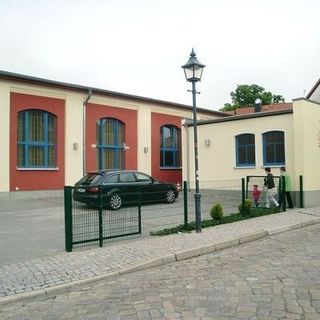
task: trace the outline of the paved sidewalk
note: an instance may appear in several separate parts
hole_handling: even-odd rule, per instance
[[[0,304],[14,301],[37,295],[41,295],[70,286],[115,276],[164,264],[182,260],[237,245],[264,237],[302,227],[320,222],[320,207],[306,209],[298,209],[285,212],[204,229],[199,233],[178,234],[160,237],[153,237],[123,242],[110,246],[65,253],[54,256],[34,259],[20,263],[0,266]]]

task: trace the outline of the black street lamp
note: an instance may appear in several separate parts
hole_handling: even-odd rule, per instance
[[[198,61],[195,53],[193,48],[189,60],[189,61],[181,67],[184,69],[185,76],[187,81],[192,83],[192,90],[187,90],[192,92],[193,100],[193,116],[194,138],[194,146],[195,168],[195,192],[194,196],[195,200],[195,208],[196,228],[196,232],[201,232],[201,211],[200,200],[201,196],[199,188],[199,175],[198,152],[198,148],[197,125],[197,120],[196,99],[196,95],[198,92],[196,90],[196,82],[201,81],[202,73],[205,66]]]

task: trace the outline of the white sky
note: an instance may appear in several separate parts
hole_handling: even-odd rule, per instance
[[[0,70],[93,87],[191,105],[190,84],[186,82],[181,66],[188,61],[190,52],[193,46],[200,62],[206,65],[201,83],[197,83],[197,90],[202,92],[197,97],[197,106],[217,110],[230,101],[230,92],[234,90],[237,84],[257,84],[276,94],[282,94],[287,101],[304,96],[320,77],[320,0],[312,0],[133,0],[0,0]]]

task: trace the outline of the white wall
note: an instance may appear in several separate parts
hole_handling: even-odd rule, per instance
[[[83,94],[75,93],[71,92],[66,95],[65,110],[65,185],[73,185],[83,174],[83,103],[87,97]]]
[[[296,175],[303,175],[304,187],[304,191],[313,191],[320,190],[320,135],[320,103],[311,102],[305,99],[294,100],[293,108],[294,106],[294,128],[295,150],[294,148],[295,159]]]
[[[294,164],[293,159],[293,137],[292,114],[280,115],[232,121],[227,121],[216,123],[202,125],[198,125],[199,170],[200,181],[229,180],[240,179],[249,175],[265,175],[263,163],[262,142],[262,134],[267,131],[278,130],[284,131],[285,135],[285,142],[286,164],[288,172],[293,171]],[[244,133],[250,133],[255,134],[256,150],[256,166],[252,168],[244,168],[236,167],[235,136]],[[186,153],[187,149],[186,140],[186,133],[183,129],[183,148],[184,152],[183,163],[183,179],[186,180],[188,176],[187,168],[190,168],[189,176],[191,181],[194,182],[194,164],[193,141],[193,127],[189,127],[190,143],[189,165],[187,162],[188,157]],[[205,139],[210,139],[211,145],[206,147],[205,143]],[[279,175],[279,165],[273,171],[275,175]]]
[[[10,104],[10,87],[8,83],[0,80],[0,148],[1,152],[0,159],[0,193],[5,192],[9,190],[9,145],[10,113],[10,108],[8,107]]]

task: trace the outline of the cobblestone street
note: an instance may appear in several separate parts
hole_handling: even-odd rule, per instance
[[[320,225],[314,225],[265,238],[221,251],[182,261],[146,270],[115,277],[111,280],[104,280],[60,291],[53,293],[0,306],[0,319],[6,319],[110,319],[263,319],[267,320],[280,319],[320,319],[320,252],[319,247],[320,233]]]

